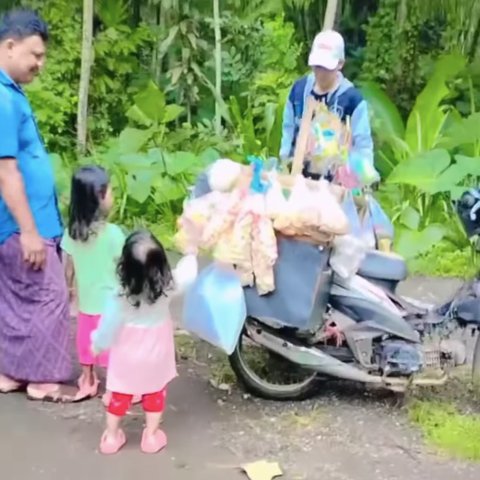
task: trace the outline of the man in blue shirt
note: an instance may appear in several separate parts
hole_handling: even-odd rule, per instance
[[[44,65],[48,35],[47,25],[33,11],[20,10],[7,13],[0,21],[0,391],[6,393],[26,386],[30,399],[63,399],[66,391],[59,385],[70,377],[68,295],[57,242],[62,234],[62,225],[57,203],[53,170],[29,102],[20,85],[32,82]]]
[[[323,31],[316,36],[309,57],[309,65],[312,69],[311,73],[296,81],[291,90],[285,108],[284,115],[280,158],[285,160],[293,157],[297,137],[307,99],[312,96],[319,101],[324,101],[329,109],[337,114],[343,122],[350,116],[352,132],[352,150],[366,159],[373,165],[373,143],[367,105],[361,94],[350,81],[345,78],[341,72],[345,62],[345,47],[343,37],[336,31]],[[306,171],[307,176],[312,176]]]

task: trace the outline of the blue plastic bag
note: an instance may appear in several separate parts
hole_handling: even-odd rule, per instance
[[[196,335],[203,340],[223,350],[226,354],[231,355],[235,349],[244,325],[246,317],[246,307],[244,293],[240,280],[233,267],[216,263],[212,263],[201,272],[194,284],[188,291],[185,297],[183,316],[184,327],[187,331]]]
[[[384,238],[393,239],[394,235],[394,227],[391,221],[381,207],[377,200],[373,196],[369,195],[367,199],[369,211],[372,219],[373,227],[377,241]]]

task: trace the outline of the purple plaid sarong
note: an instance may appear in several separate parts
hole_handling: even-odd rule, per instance
[[[70,330],[69,319],[68,292],[57,240],[46,240],[47,251],[46,268],[41,271],[34,271],[24,262],[18,234],[12,236],[0,246],[0,373],[16,380],[38,383],[59,383],[69,380],[71,373],[71,362],[69,350],[69,336]]]

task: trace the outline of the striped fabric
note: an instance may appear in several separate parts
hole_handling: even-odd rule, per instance
[[[60,256],[58,242],[52,240],[47,242],[47,260],[45,270],[37,272],[28,267],[23,260],[18,234],[12,236],[0,246],[0,373],[17,380],[39,383],[55,383],[67,381],[71,374],[71,368],[69,335],[70,331],[69,320],[68,295],[63,268]]]

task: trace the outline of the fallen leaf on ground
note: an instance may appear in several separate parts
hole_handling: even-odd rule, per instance
[[[242,466],[242,468],[249,478],[251,480],[272,480],[283,475],[283,473],[278,463],[270,463],[265,460],[261,461]]]

